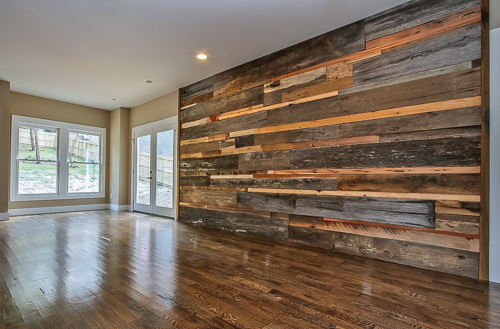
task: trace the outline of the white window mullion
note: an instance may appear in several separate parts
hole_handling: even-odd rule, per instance
[[[68,164],[69,140],[69,132],[67,128],[65,128],[60,130],[59,149],[60,150],[59,155],[59,193],[61,197],[67,197],[68,193],[68,180],[69,168]]]

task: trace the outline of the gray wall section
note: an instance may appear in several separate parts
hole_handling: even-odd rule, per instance
[[[500,189],[500,160],[500,27],[490,31],[491,80],[490,83],[491,96],[490,123],[491,130],[490,141],[490,184],[490,276],[490,280],[496,282],[500,283]],[[491,1],[500,3],[500,0],[495,0]]]

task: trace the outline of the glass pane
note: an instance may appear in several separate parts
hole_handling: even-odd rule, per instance
[[[136,202],[140,204],[150,205],[150,197],[151,191],[150,186],[151,178],[150,180],[151,174],[150,158],[151,156],[151,135],[145,135],[137,138],[137,165],[138,179],[136,183],[137,193],[136,192],[137,198]]]
[[[80,133],[70,132],[69,135],[69,150],[68,161],[73,162],[100,163],[100,135],[84,134]]]
[[[21,126],[19,129],[19,148],[18,157],[19,159],[40,160],[48,160],[57,161],[58,157],[57,146],[58,145],[57,138],[57,130],[44,129],[25,126]]]
[[[73,163],[69,165],[68,193],[94,192],[98,193],[100,184],[100,164],[79,164]]]
[[[157,133],[157,149],[156,184],[156,206],[172,208],[173,204],[173,164],[174,142],[174,131],[172,130]]]
[[[41,162],[29,161],[19,161],[19,169],[18,192],[20,194],[53,194],[57,193],[57,163],[39,161]]]

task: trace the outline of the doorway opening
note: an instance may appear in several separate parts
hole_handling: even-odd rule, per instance
[[[178,118],[176,116],[170,118],[141,126],[132,129],[133,142],[132,185],[132,198],[133,210],[167,217],[176,218],[177,184],[177,142]]]

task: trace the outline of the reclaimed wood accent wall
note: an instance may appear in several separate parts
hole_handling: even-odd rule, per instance
[[[180,174],[179,220],[240,232],[244,232],[417,267],[477,278],[479,262],[481,123],[481,17],[480,0],[414,0],[384,12],[324,34],[216,75],[181,89]]]

